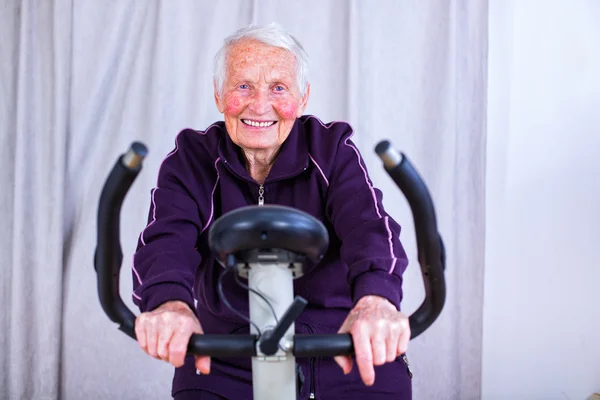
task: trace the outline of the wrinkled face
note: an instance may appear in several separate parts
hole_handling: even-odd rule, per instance
[[[245,150],[276,150],[288,137],[296,118],[300,117],[305,110],[309,94],[309,88],[307,88],[305,95],[301,96],[296,77],[296,67],[294,55],[286,50],[270,46],[256,41],[246,40],[237,43],[230,47],[227,59],[227,72],[220,97],[215,86],[215,98],[219,111],[224,114],[225,125],[232,141]]]

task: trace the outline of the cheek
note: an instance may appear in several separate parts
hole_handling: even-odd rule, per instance
[[[297,111],[299,106],[299,102],[295,100],[285,99],[277,101],[274,107],[279,115],[284,119],[295,119]]]
[[[225,109],[224,113],[227,115],[236,115],[240,113],[243,109],[244,108],[244,104],[242,100],[236,97],[232,97],[234,98],[227,98],[226,100]]]

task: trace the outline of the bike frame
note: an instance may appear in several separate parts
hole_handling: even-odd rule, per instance
[[[253,393],[255,399],[275,400],[280,399],[296,399],[297,388],[296,387],[297,377],[295,357],[292,348],[294,333],[294,324],[292,323],[280,342],[279,350],[273,355],[266,355],[257,348],[257,356],[252,358],[252,367]],[[251,265],[248,274],[249,287],[263,295],[270,303],[278,319],[281,320],[294,301],[293,276],[287,266],[277,262],[267,262]],[[263,332],[274,330],[277,324],[269,305],[261,298],[250,290],[249,297],[249,319]],[[258,335],[256,328],[251,324],[251,333]]]
[[[219,254],[218,259],[227,268],[235,268],[235,272],[249,280],[249,319],[252,323],[250,335],[192,335],[188,345],[188,354],[216,357],[252,357],[254,399],[261,400],[296,398],[296,357],[329,357],[353,354],[352,337],[348,334],[318,335],[294,335],[294,321],[301,313],[306,303],[305,299],[294,297],[293,280],[303,274],[301,257],[317,261],[323,256],[326,245],[322,224],[310,216],[290,208],[273,206],[254,206],[260,209],[242,210],[242,214],[232,215],[237,209],[219,219],[229,218],[229,222],[220,224],[221,235],[216,234],[210,249]],[[393,149],[388,141],[381,141],[375,149],[390,176],[406,196],[413,214],[418,250],[418,256],[425,288],[425,298],[420,306],[409,318],[412,339],[424,332],[438,317],[444,305],[446,292],[444,276],[445,260],[444,246],[437,229],[434,206],[425,185],[406,157]],[[119,291],[119,276],[123,257],[120,245],[120,211],[125,195],[140,171],[147,149],[142,143],[134,142],[128,152],[119,157],[104,185],[98,208],[98,241],[94,258],[100,302],[105,313],[126,334],[135,339],[135,316],[122,301]],[[234,253],[259,248],[262,238],[248,237],[237,233],[236,242],[228,232],[237,230],[231,227],[241,218],[246,226],[250,220],[267,225],[272,218],[270,211],[281,218],[273,227],[284,225],[288,227],[269,236],[275,238],[271,247],[283,251],[281,258],[272,252],[255,251],[248,260],[236,259]],[[302,236],[294,236],[297,226],[303,226]],[[211,229],[211,238],[215,227],[220,222],[216,220]],[[285,244],[280,237],[286,237]],[[255,293],[260,293],[267,301]]]

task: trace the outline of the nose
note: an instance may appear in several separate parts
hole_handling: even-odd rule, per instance
[[[254,92],[253,96],[249,105],[249,109],[258,115],[262,115],[266,114],[270,111],[271,107],[268,91],[260,89]]]

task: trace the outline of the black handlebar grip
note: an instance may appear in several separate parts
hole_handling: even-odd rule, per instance
[[[294,355],[297,357],[332,357],[342,355],[352,355],[354,350],[352,339],[350,334],[325,334],[321,335],[313,334],[309,334],[305,335],[301,334],[294,335]]]
[[[135,338],[134,324],[135,316],[122,301],[119,290],[119,275],[123,257],[120,242],[120,212],[124,197],[141,169],[143,160],[147,153],[146,146],[136,141],[131,146],[128,152],[119,157],[104,185],[99,202],[97,221],[97,245],[94,258],[94,263],[98,279],[98,291],[101,305],[108,316],[113,322],[120,324],[119,328],[129,336]]]
[[[188,353],[196,355],[205,355],[213,357],[252,357],[257,355],[256,347],[257,335],[230,335],[196,334],[191,336],[188,346]]]
[[[425,184],[406,156],[396,151],[386,139],[376,146],[375,151],[383,161],[385,170],[404,194],[410,206],[413,216],[418,249],[418,257],[423,277],[425,289],[425,299],[419,308],[409,317],[411,330],[411,339],[415,338],[424,331],[437,319],[443,308],[446,295],[446,289],[444,276],[445,262],[445,253],[442,239],[438,231],[434,206],[428,190]]]
[[[257,345],[258,337],[255,335],[232,335],[194,334],[191,338],[188,347],[189,354],[228,358],[243,357],[252,357],[257,356]],[[294,335],[293,355],[298,358],[321,357],[332,357],[340,355],[353,355],[353,343],[350,334],[327,334],[321,335],[309,334],[303,335]]]

